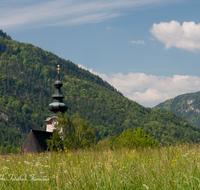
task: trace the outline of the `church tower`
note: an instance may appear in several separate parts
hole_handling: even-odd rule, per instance
[[[57,113],[58,112],[62,112],[63,114],[66,110],[67,112],[67,107],[63,101],[64,96],[61,91],[61,87],[63,86],[62,82],[60,80],[60,66],[59,64],[57,70],[58,72],[57,79],[54,83],[55,88],[56,88],[55,92],[52,96],[53,100],[53,102],[49,104],[49,109],[51,112],[51,116],[49,117],[45,120],[46,124],[46,131],[51,132],[55,129],[54,125],[54,121],[52,121],[56,118],[58,118]]]

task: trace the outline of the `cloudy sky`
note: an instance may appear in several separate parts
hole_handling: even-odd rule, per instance
[[[153,107],[159,103],[176,96],[185,93],[200,91],[200,15],[199,11],[200,5],[200,0],[0,0],[0,29],[10,35],[14,40],[32,44],[39,47],[56,54],[60,57],[69,60],[82,67],[101,77],[124,94],[128,98],[141,104],[147,107]]]

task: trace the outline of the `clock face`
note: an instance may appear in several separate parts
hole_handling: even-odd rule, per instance
[[[58,123],[56,121],[52,121],[52,125],[54,125]]]

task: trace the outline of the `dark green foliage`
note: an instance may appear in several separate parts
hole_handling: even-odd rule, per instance
[[[3,154],[8,154],[12,153],[17,154],[18,153],[18,149],[14,146],[8,145],[4,148],[2,144],[0,148],[0,152],[1,156]]]
[[[131,149],[144,148],[151,147],[151,148],[155,147],[159,147],[159,142],[145,133],[141,128],[139,128],[132,130],[133,129],[124,130],[122,134],[119,137],[115,136],[110,138],[110,145],[111,147],[116,149],[127,148]]]
[[[12,146],[11,145],[7,145],[4,150],[4,153],[7,154],[11,153],[12,151]]]
[[[173,143],[177,141],[182,142],[199,142],[200,136],[200,130],[188,123],[183,119],[174,114],[163,111],[146,108],[126,98],[113,87],[99,77],[92,74],[88,71],[82,69],[70,61],[62,59],[52,53],[43,50],[30,44],[21,43],[14,41],[4,33],[0,32],[0,99],[0,116],[0,130],[7,131],[7,136],[9,140],[3,140],[4,136],[0,136],[0,140],[4,147],[11,143],[10,145],[20,147],[24,141],[24,137],[20,132],[28,134],[31,129],[40,129],[45,130],[45,124],[44,120],[51,114],[48,108],[48,104],[52,102],[51,97],[55,90],[53,84],[57,74],[56,68],[57,64],[61,64],[61,79],[63,83],[62,91],[65,96],[64,100],[68,108],[67,114],[72,121],[78,112],[83,121],[89,121],[89,128],[93,130],[98,140],[103,139],[108,136],[120,135],[124,130],[131,128],[140,127],[148,134],[163,144]]]
[[[172,99],[166,101],[157,105],[154,109],[166,110],[167,111],[172,112],[187,120],[190,123],[200,128],[200,92],[195,92],[197,93],[189,93],[181,95],[178,96]]]
[[[7,128],[6,126],[7,122],[2,122],[2,125],[0,127],[0,146],[5,147],[9,145],[11,145],[13,147],[19,147],[24,142],[26,135],[26,134],[21,133],[17,130],[13,128]]]
[[[58,129],[54,130],[53,134],[51,138],[52,139],[47,140],[49,139],[46,140],[48,147],[49,150],[52,151],[56,151],[60,149],[61,150],[63,150],[64,147],[62,139],[61,140],[60,135]]]
[[[0,29],[0,36],[4,38],[11,39],[11,37],[9,36],[4,32]]]
[[[94,143],[95,137],[95,136],[91,129],[89,129],[88,122],[85,122],[77,116],[74,120],[72,124],[66,114],[58,113],[59,118],[55,120],[58,123],[55,125],[56,129],[53,133],[51,140],[47,140],[48,148],[52,151],[58,150],[61,149],[63,150],[68,149],[82,149],[90,147]]]

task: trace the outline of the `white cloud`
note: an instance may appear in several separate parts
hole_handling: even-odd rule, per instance
[[[42,1],[34,0],[36,1],[28,0],[8,0],[0,3],[0,28],[8,28],[19,27],[23,25],[37,26],[52,25],[73,25],[89,23],[94,23],[101,22],[108,19],[124,15],[128,11],[145,6],[161,4],[165,3],[169,3],[181,0],[103,0],[99,1],[87,0],[88,1],[80,0],[48,0]]]
[[[142,40],[137,40],[139,41],[132,41],[129,43],[136,44],[138,44],[136,45],[140,44],[144,45],[146,43]]]
[[[158,40],[164,43],[166,47],[166,49],[173,47],[179,48],[191,51],[195,51],[200,50],[200,22],[199,24],[195,24],[195,22],[183,22],[182,26],[179,22],[172,20],[172,21],[168,23],[166,22],[162,22],[158,24],[154,23],[152,28],[150,30],[151,34]]]
[[[162,102],[168,99],[173,98],[181,94],[199,91],[200,89],[200,78],[195,76],[183,75],[174,75],[173,77],[159,76],[151,75],[147,75],[143,73],[129,73],[128,75],[124,75],[120,73],[116,74],[111,74],[108,76],[104,74],[92,71],[94,69],[89,69],[90,72],[96,75],[99,75],[102,79],[106,81],[113,86],[127,97],[132,100],[137,102],[147,107],[153,107]],[[83,65],[79,65],[80,68],[86,69]]]

